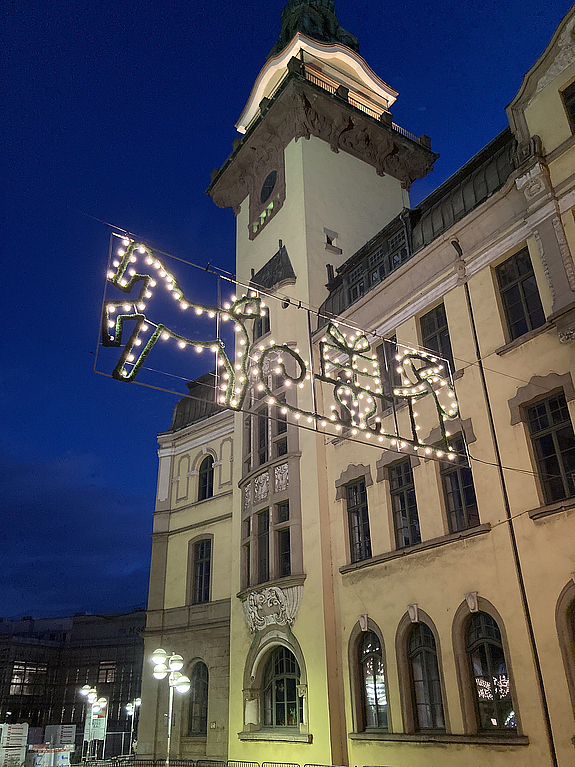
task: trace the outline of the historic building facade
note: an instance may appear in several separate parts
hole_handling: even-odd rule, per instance
[[[409,208],[409,184],[428,173],[436,159],[427,136],[416,137],[394,123],[390,110],[398,94],[375,74],[358,53],[357,39],[337,26],[332,1],[292,2],[284,9],[280,39],[261,72],[237,125],[242,136],[207,190],[216,203],[237,213],[237,287],[266,297],[268,313],[253,322],[252,358],[275,341],[316,359],[330,320],[364,331],[381,371],[383,395],[370,418],[399,439],[382,449],[364,439],[348,418],[358,404],[342,395],[337,407],[350,421],[337,437],[320,433],[293,412],[330,412],[325,389],[300,388],[290,361],[263,368],[266,386],[253,385],[240,414],[185,398],[175,408],[171,429],[162,435],[145,653],[160,647],[184,654],[193,689],[176,706],[173,753],[182,757],[318,764],[570,765],[575,755],[575,464],[573,354],[575,331],[575,12],[569,12],[507,109],[510,126],[417,207]],[[450,369],[459,412],[443,421],[455,459],[438,449],[412,450],[399,436],[416,423],[404,398],[407,374],[396,361],[408,349],[425,349]],[[165,748],[165,690],[145,675],[139,755],[161,756]],[[440,446],[438,416],[421,400],[420,444]],[[213,391],[210,375],[189,385],[191,396]]]

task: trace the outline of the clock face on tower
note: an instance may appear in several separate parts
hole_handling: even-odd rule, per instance
[[[268,174],[268,175],[264,181],[260,193],[260,200],[261,204],[265,204],[272,194],[276,184],[277,178],[277,171],[275,170]]]

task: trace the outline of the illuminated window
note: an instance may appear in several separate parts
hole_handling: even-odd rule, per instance
[[[473,615],[467,623],[466,638],[466,645],[479,730],[516,729],[515,711],[511,693],[509,677],[499,628],[495,620],[488,614],[480,612]]]
[[[528,249],[525,248],[501,264],[495,269],[509,333],[511,341],[530,331],[543,325],[546,322]]]
[[[429,730],[444,731],[445,725],[438,660],[435,640],[431,629],[425,624],[420,622],[413,625],[408,637],[408,656],[415,729],[419,731]]]
[[[213,497],[214,475],[214,471],[213,467],[214,461],[212,455],[207,455],[202,461],[199,471],[199,483],[198,500],[201,501]]]
[[[99,665],[98,679],[98,683],[113,683],[116,679],[116,661],[102,661]]]
[[[453,462],[442,464],[441,473],[444,495],[448,519],[449,529],[452,533],[478,526],[480,523],[474,486],[472,472],[468,465],[465,455],[465,445],[461,435],[450,439],[450,444],[459,455]]]
[[[527,419],[539,476],[546,503],[552,503],[575,495],[575,437],[564,393],[559,392],[526,408]]]
[[[387,701],[385,676],[381,645],[379,638],[373,631],[363,633],[358,650],[358,658],[362,691],[362,702],[363,724],[365,729],[388,729]]]
[[[198,604],[210,601],[211,550],[211,539],[195,542],[193,552],[193,583],[192,604]]]
[[[422,342],[423,347],[436,353],[449,362],[453,371],[454,365],[449,332],[444,304],[442,303],[420,318],[420,323]]]
[[[390,466],[389,471],[390,490],[397,549],[421,543],[421,538],[418,515],[413,475],[410,459],[408,458],[400,463]]]
[[[367,559],[371,557],[371,546],[366,487],[363,479],[346,487],[346,495],[350,543],[351,561],[355,562]]]
[[[572,132],[575,133],[575,80],[561,92],[562,98]]]
[[[24,661],[15,661],[13,665],[9,695],[23,695],[27,696],[44,695],[47,675],[47,664],[39,663],[31,663]]]
[[[194,666],[190,675],[191,682],[189,704],[189,736],[205,736],[207,732],[208,704],[209,675],[207,666],[202,662],[198,662]]]
[[[261,696],[262,702],[262,719],[264,727],[297,727],[303,721],[303,698],[298,696],[297,687],[300,682],[300,669],[295,657],[286,647],[278,647],[271,652],[263,672]]]

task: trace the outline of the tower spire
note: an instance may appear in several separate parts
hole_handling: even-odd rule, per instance
[[[278,42],[272,49],[268,58],[275,55],[285,48],[296,33],[300,32],[313,39],[323,43],[340,43],[359,53],[359,43],[357,38],[340,26],[335,11],[335,5],[333,0],[289,0],[283,10],[281,16],[282,25]]]

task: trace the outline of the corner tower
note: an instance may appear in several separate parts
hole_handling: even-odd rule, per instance
[[[358,39],[339,27],[332,0],[290,0],[283,11],[280,37],[257,78],[236,126],[240,135],[223,167],[214,171],[208,193],[219,207],[233,207],[237,222],[237,277],[245,292],[248,285],[282,300],[268,300],[269,317],[254,324],[254,341],[267,344],[270,337],[293,348],[309,342],[312,314],[292,308],[299,305],[318,309],[327,296],[328,276],[406,207],[410,184],[430,171],[436,157],[426,136],[418,137],[394,124],[390,109],[399,94],[376,74],[359,54]],[[299,428],[282,414],[281,402],[312,410],[311,394],[283,382],[269,370],[268,380],[275,397],[266,399],[253,386],[243,411],[235,416],[232,543],[232,592],[230,637],[229,756],[230,760],[308,764],[348,764],[338,611],[334,595],[335,564],[332,559],[326,443],[316,432]]]

